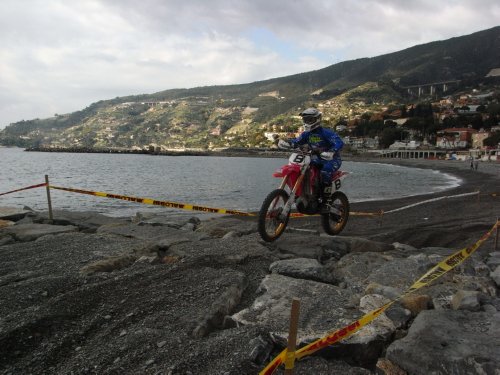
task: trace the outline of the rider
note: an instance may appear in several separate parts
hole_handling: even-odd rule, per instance
[[[299,114],[302,117],[304,130],[298,137],[287,141],[294,147],[296,147],[307,144],[312,149],[314,153],[319,154],[320,157],[312,160],[311,164],[315,165],[320,169],[321,193],[322,202],[325,203],[325,188],[330,186],[334,172],[340,168],[342,162],[339,151],[343,148],[344,143],[338,134],[332,130],[321,127],[321,121],[322,113],[315,108],[308,108]]]

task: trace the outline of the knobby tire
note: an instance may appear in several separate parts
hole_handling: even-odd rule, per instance
[[[350,211],[349,202],[347,196],[343,192],[337,191],[332,194],[331,199],[332,202],[340,212],[340,217],[337,216],[331,213],[326,213],[321,215],[321,220],[323,228],[326,233],[330,235],[336,235],[340,233],[344,228],[347,223],[349,216],[349,209]]]
[[[287,225],[289,217],[289,212],[286,218],[280,218],[278,217],[284,204],[288,201],[289,197],[288,193],[285,190],[277,189],[270,192],[263,202],[263,203],[259,212],[258,221],[258,231],[262,239],[267,242],[272,242],[279,238],[284,231]]]

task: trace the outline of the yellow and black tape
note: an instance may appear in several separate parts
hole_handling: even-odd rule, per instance
[[[0,196],[12,193],[21,191],[35,188],[42,187],[48,185],[45,183],[40,183],[42,184],[38,184],[25,187],[10,191],[2,193],[0,193]]]
[[[154,205],[171,208],[194,211],[209,213],[225,214],[245,216],[255,216],[254,214],[235,210],[230,210],[222,208],[216,208],[169,201],[164,201],[147,198],[143,198],[121,195],[114,194],[103,192],[90,191],[86,190],[61,187],[50,185],[49,188],[59,190],[96,196],[110,198],[145,204]]]
[[[299,359],[312,354],[316,351],[340,341],[349,337],[371,322],[397,301],[419,289],[428,285],[440,277],[460,264],[479,248],[483,242],[487,240],[492,234],[496,227],[500,227],[500,221],[497,221],[493,227],[487,232],[474,244],[466,248],[460,250],[440,262],[421,277],[400,296],[378,308],[369,312],[359,319],[354,322],[323,337],[303,347],[295,352],[295,358]],[[258,375],[271,375],[282,364],[286,361],[287,355],[287,350],[285,349],[268,364]]]
[[[479,195],[484,196],[500,197],[500,193],[498,192],[495,192],[491,193],[483,193]]]
[[[60,190],[76,193],[84,194],[102,197],[124,200],[138,203],[161,206],[170,208],[195,211],[209,213],[223,214],[245,216],[257,216],[253,213],[246,212],[221,208],[217,208],[191,204],[168,201],[155,200],[148,198],[144,198],[129,196],[115,194],[103,192],[85,190],[72,188],[68,188],[49,185],[50,188]],[[379,216],[383,215],[383,211],[375,213],[350,212],[350,215],[357,216]],[[291,213],[289,217],[294,218],[310,216],[315,216],[298,213]],[[44,184],[34,186],[34,187],[45,186]]]

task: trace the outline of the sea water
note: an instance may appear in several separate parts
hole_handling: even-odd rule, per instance
[[[199,156],[158,156],[137,154],[60,153],[27,152],[19,148],[0,147],[0,193],[44,182],[47,174],[51,185],[144,198],[243,211],[258,211],[262,202],[268,193],[279,185],[279,179],[273,178],[272,173],[282,165],[287,163],[287,158],[266,158]],[[460,185],[460,180],[450,175],[433,170],[403,167],[388,164],[344,161],[341,169],[350,173],[344,181],[342,188],[351,202],[390,199],[445,190]],[[111,216],[130,216],[138,212],[166,212],[172,215],[191,215],[193,213],[174,209],[50,189],[53,209],[63,209],[75,211],[95,211]],[[47,200],[45,188],[38,188],[0,196],[0,206],[19,207],[27,206],[38,211],[47,211]]]

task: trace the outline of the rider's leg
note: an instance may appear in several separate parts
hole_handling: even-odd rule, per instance
[[[327,193],[325,193],[325,189],[330,186],[331,186],[333,174],[340,168],[341,164],[341,158],[335,158],[323,164],[320,174],[321,199],[324,207],[329,197]]]
[[[327,193],[325,193],[325,189],[330,186],[333,173],[333,165],[332,161],[327,161],[329,162],[324,163],[320,173],[320,193],[321,199],[323,203],[326,203],[328,196],[327,198]]]

